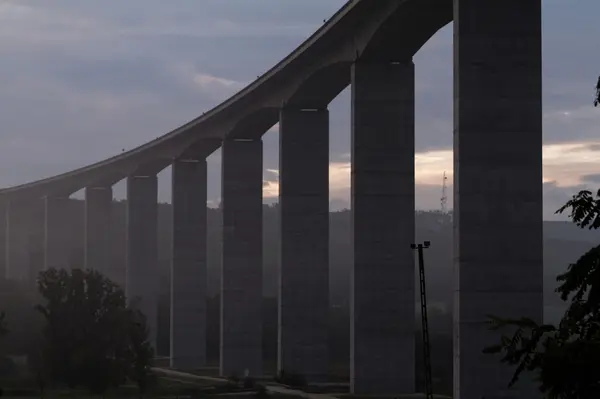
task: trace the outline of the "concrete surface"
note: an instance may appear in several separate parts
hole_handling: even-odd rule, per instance
[[[136,304],[146,317],[149,330],[149,340],[156,349],[158,303],[157,226],[157,175],[132,175],[127,180],[127,253],[126,276],[126,294],[129,304],[133,301],[140,301]]]
[[[207,302],[206,298],[207,282],[207,169],[206,160],[202,157],[187,157],[178,159],[172,164],[172,178],[173,234],[171,276],[171,334],[170,339],[171,367],[181,369],[196,369],[204,366],[206,362],[206,342]]]
[[[497,357],[481,354],[482,347],[499,342],[499,333],[489,331],[483,323],[488,313],[508,318],[529,317],[541,323],[543,314],[542,173],[542,129],[541,0],[484,2],[457,0],[455,11],[455,131],[454,160],[455,164],[454,211],[455,232],[454,375],[454,397],[462,399],[525,398],[540,396],[532,382],[522,381],[513,389],[506,389],[514,370],[498,361]]]
[[[285,108],[281,111],[279,136],[280,140],[280,191],[279,195],[281,247],[280,253],[278,369],[303,375],[309,381],[327,380],[328,366],[329,308],[329,112],[325,109],[304,109]]]
[[[354,263],[351,273],[351,365],[350,380],[352,393],[413,393],[415,388],[415,274],[414,254],[410,246],[414,241],[415,230],[414,129],[414,66],[411,60],[401,63],[356,63],[352,69],[352,144],[351,191],[353,230]]]
[[[70,263],[71,247],[71,238],[69,229],[71,224],[71,219],[69,213],[69,196],[53,197],[44,197],[44,233],[43,237],[44,259],[44,269],[55,268],[63,268],[68,269],[74,266]]]
[[[113,197],[112,186],[90,186],[85,189],[84,254],[84,264],[85,268],[97,270],[112,280],[116,281],[117,276],[111,263],[112,258],[111,254],[112,250],[110,238],[111,230],[111,214]]]
[[[263,171],[262,140],[240,140],[225,140],[222,149],[222,219],[223,233],[222,256],[220,374],[227,377],[234,374],[241,377],[247,374],[253,376],[262,375],[262,283],[263,279],[262,234],[262,195]]]

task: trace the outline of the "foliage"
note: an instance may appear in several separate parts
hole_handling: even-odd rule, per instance
[[[138,310],[128,308],[123,290],[113,282],[96,271],[75,269],[71,271],[50,269],[40,273],[38,280],[38,290],[45,302],[36,307],[46,322],[41,335],[29,354],[33,369],[40,385],[45,386],[46,379],[73,388],[81,386],[96,394],[104,394],[108,389],[121,385],[129,377],[138,383],[141,392],[147,388],[149,366],[152,356],[151,348],[147,340],[147,330],[143,316]]]
[[[27,352],[27,364],[32,376],[34,378],[42,398],[43,397],[50,377],[48,371],[51,370],[51,365],[48,364],[48,360],[45,355],[47,342],[41,333],[32,343]]]
[[[134,305],[128,311],[128,319],[130,320],[128,324],[129,356],[128,362],[129,366],[129,370],[128,375],[131,380],[136,382],[140,395],[144,395],[150,386],[156,383],[156,376],[150,371],[153,364],[154,352],[151,344],[148,339],[149,333],[145,315]]]
[[[563,399],[588,399],[600,397],[600,245],[589,250],[574,263],[569,266],[566,272],[558,276],[557,280],[560,284],[556,290],[564,301],[570,300],[570,304],[558,326],[548,325],[540,325],[529,319],[505,320],[490,316],[491,328],[496,330],[507,327],[514,329],[512,337],[502,335],[500,344],[483,349],[487,353],[502,353],[501,362],[517,367],[509,385],[513,385],[525,371],[536,372],[540,390],[550,398]],[[570,208],[570,218],[581,228],[598,229],[600,225],[600,190],[594,195],[589,191],[581,191],[556,212],[561,213]]]
[[[5,355],[21,355],[28,350],[35,335],[40,328],[40,323],[41,319],[34,309],[35,300],[33,287],[21,281],[17,281],[4,279],[0,279],[0,303],[2,303],[2,310],[5,314],[3,322],[0,322],[0,330],[6,329],[8,325],[9,333],[3,336],[0,343],[0,351]]]
[[[596,105],[600,104],[600,78],[599,76],[596,86],[596,92],[594,100],[594,106],[598,106]]]

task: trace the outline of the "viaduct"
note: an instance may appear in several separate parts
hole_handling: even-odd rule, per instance
[[[279,121],[281,249],[279,292],[279,369],[305,374],[309,380],[324,379],[327,370],[328,276],[328,203],[329,103],[347,86],[351,85],[351,192],[354,262],[351,281],[351,390],[356,393],[406,393],[415,391],[414,355],[415,269],[412,248],[415,228],[414,153],[415,75],[414,54],[441,28],[454,21],[454,315],[454,397],[459,399],[526,398],[533,390],[528,382],[510,390],[505,387],[512,371],[480,350],[498,338],[482,324],[487,314],[542,319],[542,127],[541,0],[351,0],[286,58],[229,99],[194,120],[150,142],[97,163],[56,176],[0,190],[3,229],[0,249],[5,255],[4,271],[9,278],[14,271],[15,229],[27,204],[43,203],[43,267],[63,267],[68,263],[64,249],[69,237],[60,226],[66,201],[72,193],[85,188],[85,230],[85,268],[105,269],[113,184],[127,180],[127,245],[126,290],[128,297],[139,296],[155,337],[157,306],[157,173],[171,165],[173,213],[171,354],[173,367],[189,370],[205,363],[206,219],[206,157],[222,148],[222,196],[223,228],[220,373],[262,374],[260,310],[262,286],[262,135]]]

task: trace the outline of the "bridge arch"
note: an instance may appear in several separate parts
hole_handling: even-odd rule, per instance
[[[350,75],[351,61],[337,61],[322,67],[314,72],[313,74],[303,81],[293,94],[283,103],[287,106],[299,108],[326,108],[331,101],[350,84]]]
[[[380,24],[363,49],[360,58],[366,60],[397,61],[410,60],[425,43],[438,31],[453,20],[453,0],[406,0]]]
[[[279,114],[279,109],[275,107],[263,107],[245,116],[236,123],[231,130],[223,135],[228,139],[259,139],[265,132],[271,128],[278,122]]]

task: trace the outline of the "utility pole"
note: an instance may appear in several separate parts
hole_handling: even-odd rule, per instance
[[[421,315],[422,323],[423,347],[425,379],[425,389],[426,399],[433,399],[432,378],[431,359],[427,311],[426,288],[425,280],[424,261],[423,250],[430,247],[430,241],[424,241],[424,244],[411,244],[411,248],[418,250],[418,258],[420,282]]]

